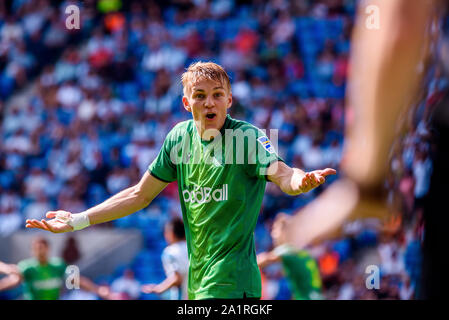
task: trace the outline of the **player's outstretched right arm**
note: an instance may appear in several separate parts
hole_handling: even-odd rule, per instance
[[[51,220],[42,219],[41,221],[34,219],[30,220],[26,220],[26,228],[36,228],[46,230],[55,233],[60,233],[79,230],[88,226],[114,220],[128,215],[140,210],[149,205],[152,200],[169,184],[151,176],[147,171],[138,184],[122,191],[100,204],[83,212],[76,214],[61,210],[57,211],[51,211],[47,212],[46,217]]]
[[[173,274],[169,276],[159,284],[150,284],[142,285],[141,287],[141,291],[148,294],[153,293],[160,294],[175,286],[181,286],[182,282],[182,277],[179,272],[173,272]]]
[[[19,285],[22,281],[22,280],[21,276],[15,273],[13,273],[5,277],[0,280],[0,291],[8,290],[13,288]]]
[[[0,291],[8,290],[13,288],[20,284],[22,281],[22,277],[19,270],[18,269],[17,265],[11,264],[7,264],[0,261],[0,274],[6,274],[7,276],[0,279]]]
[[[4,274],[8,275],[14,272],[18,272],[17,266],[13,264],[7,264],[1,261],[0,262],[0,274]]]

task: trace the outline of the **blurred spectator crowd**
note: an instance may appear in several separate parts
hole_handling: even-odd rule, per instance
[[[157,154],[168,131],[178,122],[192,117],[182,107],[181,74],[190,63],[199,60],[216,62],[224,66],[231,78],[234,103],[230,111],[233,117],[247,121],[263,129],[278,129],[278,151],[288,164],[307,170],[325,167],[338,168],[343,144],[344,98],[350,39],[356,4],[354,0],[293,1],[279,0],[262,1],[206,0],[141,1],[114,2],[119,8],[109,8],[106,1],[67,1],[62,4],[46,0],[32,1],[13,1],[10,14],[0,3],[0,134],[0,236],[7,236],[24,227],[25,218],[42,218],[46,211],[58,208],[79,213],[137,182]],[[438,94],[448,86],[438,66],[431,75],[430,90],[414,116],[408,119],[411,129],[398,146],[392,164],[393,175],[386,183],[391,193],[389,198],[402,214],[387,227],[371,222],[361,222],[347,226],[347,237],[339,241],[327,242],[310,250],[319,263],[323,279],[325,297],[329,299],[411,299],[419,279],[419,253],[421,232],[420,207],[429,187],[429,174],[432,169],[428,128],[429,109]],[[164,278],[159,255],[165,245],[161,228],[169,218],[181,214],[176,183],[172,183],[149,207],[135,214],[98,227],[140,228],[145,238],[145,247],[131,266],[121,266],[115,274],[106,276],[107,282],[112,283],[126,270],[123,280],[115,282],[116,287],[126,287],[126,279],[134,277],[142,283],[155,282]],[[297,198],[285,196],[273,184],[268,184],[256,233],[257,251],[271,249],[270,228],[273,219],[279,211],[292,213],[314,199],[324,187]],[[367,248],[376,257],[382,273],[382,290],[372,291],[365,288],[365,272],[357,262],[358,253]],[[290,299],[290,293],[279,265],[266,270],[264,290],[269,298]],[[81,7],[81,36],[65,28],[64,8],[72,2]],[[7,98],[26,84],[30,86],[24,103],[6,105]],[[131,288],[126,297],[138,298],[138,294]],[[69,36],[77,37],[82,40],[75,45]],[[140,298],[158,298],[157,296],[140,294]]]
[[[0,1],[0,99],[5,100],[16,90],[24,86],[41,71],[41,66],[46,63],[54,61],[66,45],[78,39],[83,33],[75,33],[66,28],[66,20],[65,9],[70,2],[58,2],[47,0],[27,1],[27,0]],[[84,7],[83,18],[85,27],[84,31],[89,31],[94,12]]]

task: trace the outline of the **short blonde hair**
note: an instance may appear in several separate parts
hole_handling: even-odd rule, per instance
[[[205,79],[216,81],[222,84],[224,88],[228,90],[228,93],[231,93],[231,88],[230,79],[228,75],[224,69],[219,65],[215,63],[211,62],[205,62],[197,61],[199,62],[192,63],[182,75],[181,80],[182,80],[183,90],[184,95],[186,95],[192,86],[199,81]]]

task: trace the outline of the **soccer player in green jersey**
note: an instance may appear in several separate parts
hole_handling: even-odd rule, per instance
[[[285,242],[285,235],[277,234],[278,229],[273,229],[271,234],[273,238],[274,249],[266,252],[262,252],[257,255],[257,260],[258,266],[262,269],[274,263],[281,263],[291,291],[293,299],[298,300],[319,300],[324,299],[321,291],[322,283],[319,268],[315,259],[305,250],[298,250]],[[279,213],[278,216],[286,216],[286,213]]]
[[[28,300],[58,300],[64,283],[66,268],[66,264],[62,258],[48,257],[49,245],[46,239],[41,237],[36,237],[32,243],[32,250],[34,257],[20,261],[17,265],[0,262],[0,273],[8,275],[0,280],[0,291],[12,289],[22,283],[24,284],[24,298]],[[109,288],[105,286],[98,286],[88,279],[80,275],[79,284],[81,289],[94,293],[103,298],[108,298],[110,293]]]
[[[287,195],[297,195],[307,192],[325,182],[325,177],[337,172],[333,169],[318,170],[307,173],[297,168],[291,168],[277,155],[272,143],[263,131],[248,123],[231,118],[227,113],[232,104],[232,95],[229,77],[222,67],[212,62],[198,62],[191,65],[182,76],[183,90],[184,95],[182,99],[184,108],[191,113],[193,119],[178,123],[168,134],[158,155],[138,184],[122,191],[100,204],[83,212],[75,214],[61,210],[48,212],[46,216],[49,220],[26,220],[27,228],[38,228],[57,233],[82,229],[90,225],[114,220],[143,209],[171,182],[178,181],[181,206],[186,233],[186,239],[189,257],[188,293],[189,299],[242,298],[261,298],[261,280],[254,245],[254,232],[267,181],[274,182]]]
[[[322,283],[319,269],[316,260],[305,250],[296,251],[292,247],[280,246],[268,252],[262,252],[257,255],[257,261],[260,268],[262,269],[274,263],[281,263],[291,291],[293,299],[298,300],[322,300],[323,298],[321,291]]]

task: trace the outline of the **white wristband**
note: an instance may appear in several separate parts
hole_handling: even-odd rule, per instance
[[[90,223],[89,218],[86,212],[80,212],[82,213],[73,214],[71,215],[71,219],[66,223],[73,227],[74,231],[80,230],[90,226]]]
[[[295,252],[296,251],[291,245],[287,244],[283,244],[281,245],[276,247],[273,251],[276,255],[281,256],[291,254]]]

